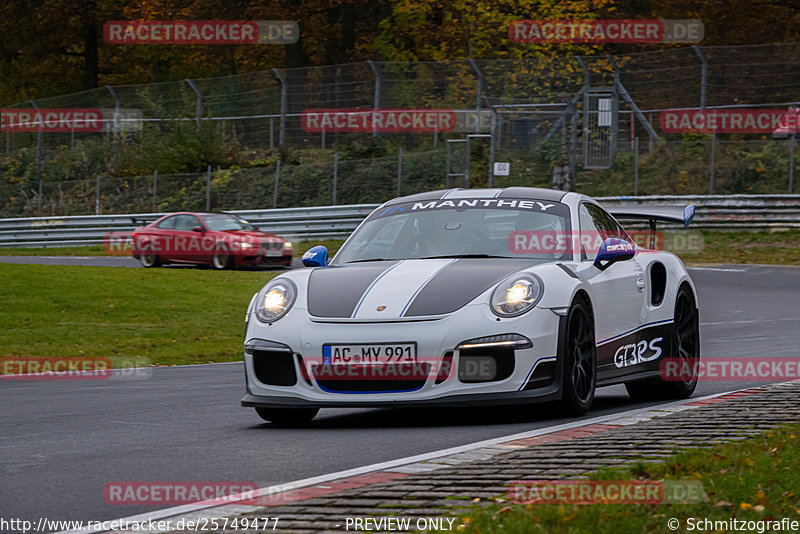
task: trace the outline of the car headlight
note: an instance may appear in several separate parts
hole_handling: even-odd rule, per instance
[[[285,243],[284,241],[283,248],[286,249],[291,249],[292,247],[292,243],[287,241]]]
[[[497,315],[503,317],[511,317],[523,314],[533,308],[539,301],[543,293],[543,284],[540,278],[532,274],[525,273],[512,276],[500,283],[491,295],[491,309]]]
[[[239,248],[241,250],[251,250],[257,248],[258,245],[256,243],[252,243],[247,241],[234,241],[233,244],[235,248]]]
[[[285,315],[291,308],[295,300],[297,293],[296,285],[290,280],[283,278],[271,281],[259,295],[256,304],[256,316],[260,321],[270,323],[279,319]]]

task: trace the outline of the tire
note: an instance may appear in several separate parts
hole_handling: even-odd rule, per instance
[[[579,416],[585,414],[590,408],[594,400],[596,385],[596,348],[594,330],[593,316],[590,306],[585,298],[579,297],[573,303],[567,315],[564,343],[564,359],[562,369],[562,393],[561,408],[568,415]]]
[[[219,246],[216,250],[212,258],[212,267],[217,270],[223,270],[231,268],[233,265],[233,258],[228,249],[223,246]]]
[[[672,351],[670,358],[679,360],[679,368],[695,369],[700,359],[699,346],[699,325],[697,309],[694,298],[690,290],[685,286],[681,286],[676,296],[674,320],[672,331]],[[631,399],[638,400],[684,399],[691,397],[697,387],[697,377],[693,376],[686,380],[680,380],[676,381],[666,380],[659,376],[658,378],[624,384]]]
[[[161,264],[161,260],[159,256],[154,254],[141,254],[139,257],[139,261],[143,267],[148,268],[159,267]]]
[[[317,414],[320,408],[267,408],[255,407],[257,413],[263,420],[277,424],[284,425],[295,425],[309,423]]]

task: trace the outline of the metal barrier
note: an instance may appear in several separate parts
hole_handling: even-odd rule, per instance
[[[695,204],[697,208],[693,228],[729,230],[737,229],[800,228],[800,195],[720,195],[716,196],[654,196],[632,197],[597,197],[598,202],[609,205],[621,204],[660,205]],[[0,219],[0,248],[23,247],[50,247],[100,245],[107,232],[121,232],[132,231],[138,226],[131,219],[156,219],[164,213],[146,213],[90,216],[43,217]],[[347,237],[378,204],[351,205],[279,209],[228,211],[246,219],[263,231],[275,233],[292,240],[308,240]]]

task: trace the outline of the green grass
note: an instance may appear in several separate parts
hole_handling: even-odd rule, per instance
[[[755,232],[737,231],[733,232],[711,231],[703,232],[704,242],[703,252],[694,254],[678,253],[684,261],[696,263],[720,263],[800,265],[800,231],[796,230],[786,231],[761,231]]]
[[[800,483],[800,424],[791,424],[750,439],[704,449],[689,449],[662,463],[641,463],[630,469],[606,469],[594,474],[593,479],[616,480],[698,480],[702,483],[707,499],[703,502],[692,504],[650,505],[646,504],[618,505],[599,504],[587,505],[560,504],[534,505],[500,503],[472,507],[458,516],[462,519],[455,524],[466,523],[460,532],[485,534],[502,533],[514,534],[545,533],[620,533],[673,532],[667,528],[667,519],[676,518],[682,522],[680,532],[686,532],[686,518],[757,520],[787,518],[800,521],[800,504],[798,498]]]
[[[193,269],[131,269],[115,267],[91,267],[0,264],[0,278],[4,281],[0,309],[4,327],[0,332],[1,356],[80,356],[146,358],[156,364],[186,364],[237,360],[241,358],[246,308],[252,295],[277,273],[270,272],[220,271]]]
[[[103,247],[98,245],[98,246],[55,247],[51,248],[0,248],[0,256],[107,256],[106,252]]]

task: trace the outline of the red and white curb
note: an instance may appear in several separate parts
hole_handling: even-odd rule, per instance
[[[616,428],[670,415],[674,413],[719,403],[765,391],[768,387],[764,386],[720,393],[597,417],[490,439],[427,453],[299,480],[283,484],[260,488],[255,494],[230,496],[227,500],[236,501],[247,500],[250,504],[211,504],[202,502],[178,506],[115,520],[117,524],[171,520],[172,526],[181,521],[210,520],[250,513],[259,508],[277,506],[397,479],[420,473],[451,467],[461,463],[484,459],[516,449],[574,439]],[[64,531],[55,534],[90,534],[106,532],[124,532],[89,528]],[[157,534],[171,530],[136,530],[140,533]]]

